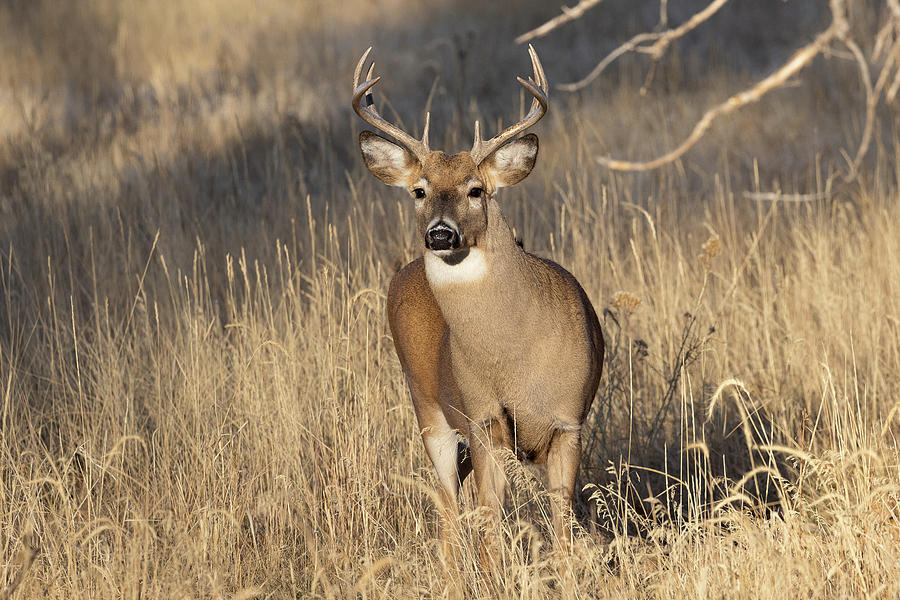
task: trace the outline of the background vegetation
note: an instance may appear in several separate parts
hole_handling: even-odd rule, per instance
[[[559,12],[547,2],[289,1],[12,0],[0,9],[0,596],[61,598],[440,597],[448,596],[697,598],[896,597],[900,591],[900,395],[900,252],[896,104],[881,104],[872,147],[859,177],[848,185],[826,185],[846,164],[862,133],[865,97],[855,65],[840,53],[818,59],[791,84],[715,126],[700,144],[674,165],[646,174],[616,174],[596,165],[596,155],[643,159],[663,153],[684,137],[705,109],[774,69],[830,21],[826,2],[736,0],[668,52],[648,82],[649,59],[630,55],[577,95],[552,92],[553,84],[581,78],[606,51],[659,21],[659,2],[610,0],[536,44],[551,83],[551,112],[536,129],[542,145],[537,168],[525,183],[501,195],[506,214],[530,251],[556,259],[577,276],[602,316],[610,351],[586,439],[577,545],[569,558],[552,554],[541,470],[509,464],[515,491],[503,526],[508,533],[495,582],[478,578],[473,560],[477,513],[466,503],[461,564],[444,561],[431,491],[436,482],[426,458],[384,316],[384,292],[395,269],[420,253],[407,197],[375,181],[362,166],[355,140],[361,124],[349,107],[352,67],[370,43],[384,79],[376,93],[383,111],[416,132],[431,97],[433,147],[468,149],[476,116],[494,127],[519,115],[517,75],[529,73],[527,54],[513,39]],[[850,19],[867,50],[887,8],[880,2],[853,2]],[[680,24],[704,3],[672,0],[669,21]]]

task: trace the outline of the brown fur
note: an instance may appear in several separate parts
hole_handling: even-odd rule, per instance
[[[567,507],[571,504],[581,448],[580,434],[601,377],[604,346],[597,315],[576,279],[556,263],[524,252],[517,244],[493,197],[496,188],[517,183],[531,171],[537,151],[537,137],[527,136],[503,146],[476,166],[467,152],[451,156],[432,151],[422,163],[385,145],[392,142],[365,133],[360,142],[370,169],[381,155],[396,158],[394,166],[375,165],[374,173],[389,184],[425,191],[425,197],[416,200],[416,221],[420,240],[437,219],[455,224],[462,242],[458,251],[475,278],[456,277],[456,263],[445,260],[448,255],[425,250],[426,256],[407,265],[392,279],[388,295],[388,317],[397,353],[408,382],[424,442],[441,480],[445,499],[455,504],[459,484],[469,471],[466,454],[445,448],[451,428],[468,441],[477,484],[479,503],[499,511],[505,494],[504,472],[491,451],[500,446],[537,462],[547,462],[550,489]],[[564,544],[569,536],[563,509],[553,505],[558,538]],[[431,281],[428,263],[435,265]]]

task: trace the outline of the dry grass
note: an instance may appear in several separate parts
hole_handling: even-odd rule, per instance
[[[707,139],[672,167],[648,174],[610,174],[592,162],[597,154],[645,158],[672,146],[705,109],[754,79],[820,27],[827,11],[773,0],[772,15],[742,4],[711,20],[712,33],[687,38],[659,64],[648,96],[639,96],[647,65],[626,60],[593,90],[574,96],[553,95],[537,168],[526,183],[502,195],[507,215],[530,250],[552,257],[575,273],[602,314],[610,355],[590,422],[577,509],[581,531],[571,558],[552,555],[541,471],[509,464],[515,491],[502,527],[508,532],[496,582],[475,576],[476,510],[461,515],[463,564],[449,567],[442,558],[431,489],[435,486],[384,317],[384,291],[394,269],[417,253],[409,203],[364,172],[354,142],[359,126],[349,109],[351,68],[362,49],[373,42],[386,97],[407,123],[417,118],[436,76],[431,142],[455,151],[467,145],[476,114],[489,124],[516,114],[514,74],[528,71],[526,52],[510,40],[558,12],[553,3],[525,2],[515,14],[466,0],[439,9],[399,0],[385,3],[251,2],[144,3],[92,0],[75,4],[12,2],[0,9],[0,563],[0,597],[92,598],[409,597],[646,597],[673,598],[896,597],[900,591],[900,213],[894,108],[883,106],[872,152],[857,183],[828,195],[823,184],[861,134],[864,96],[852,63],[818,61],[794,85],[712,129]],[[592,17],[537,45],[550,79],[572,80],[609,47],[654,23],[659,6],[609,1]],[[811,203],[753,202],[743,192],[818,193]],[[876,22],[880,6],[863,6],[852,15],[857,28]],[[673,23],[698,8],[669,3]],[[762,27],[765,46],[755,48],[752,27]]]

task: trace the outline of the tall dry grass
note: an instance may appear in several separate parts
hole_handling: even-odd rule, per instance
[[[395,268],[418,253],[408,202],[364,172],[354,142],[359,125],[348,109],[350,69],[363,48],[374,41],[386,99],[411,131],[434,84],[432,138],[451,151],[466,147],[475,115],[491,123],[516,116],[516,75],[529,67],[513,38],[558,9],[535,1],[512,11],[461,1],[452,5],[294,2],[145,3],[93,0],[77,4],[9,3],[0,10],[0,457],[0,592],[22,598],[477,597],[895,597],[900,590],[900,464],[897,447],[900,358],[900,209],[897,202],[896,108],[883,107],[872,154],[856,184],[826,195],[825,181],[862,131],[862,96],[852,64],[820,60],[792,87],[720,125],[679,164],[648,175],[611,174],[594,165],[598,153],[644,158],[668,149],[708,107],[782,59],[828,16],[809,4],[736,5],[659,65],[648,96],[639,96],[647,65],[627,60],[594,89],[576,96],[553,95],[551,112],[538,129],[543,146],[535,173],[501,199],[527,249],[554,258],[577,275],[603,318],[609,356],[586,436],[575,552],[564,558],[552,554],[541,471],[509,463],[514,490],[503,525],[507,535],[494,582],[476,576],[474,550],[479,516],[470,499],[460,519],[462,563],[450,566],[441,554],[431,473],[384,317],[384,290]],[[587,71],[602,49],[653,23],[658,4],[611,2],[598,14],[538,46],[552,84]],[[743,192],[820,193],[812,202],[755,202]],[[853,16],[860,28],[878,18],[879,5],[866,5]],[[671,19],[696,7],[671,5]]]

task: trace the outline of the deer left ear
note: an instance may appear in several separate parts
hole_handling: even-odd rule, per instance
[[[520,138],[510,142],[497,149],[482,162],[481,167],[486,170],[491,177],[496,188],[514,185],[524,179],[532,170],[535,164],[538,151],[538,137],[533,134],[528,134]]]

